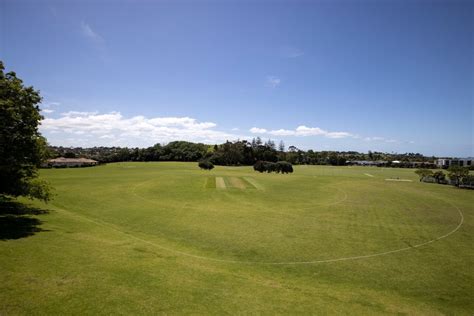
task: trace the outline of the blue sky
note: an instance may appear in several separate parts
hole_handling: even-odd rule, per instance
[[[427,155],[474,156],[473,104],[474,78],[474,2],[469,1],[183,1],[46,1],[2,0],[0,4],[0,58],[9,70],[14,70],[27,84],[39,89],[44,98],[42,132],[52,145],[79,146],[109,145],[144,146],[180,139],[211,143],[258,136],[306,149],[405,152],[419,152]]]

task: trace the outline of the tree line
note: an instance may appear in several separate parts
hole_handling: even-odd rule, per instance
[[[455,165],[451,165],[447,170],[447,174],[440,170],[435,171],[423,168],[418,169],[414,172],[419,176],[420,182],[424,182],[442,184],[449,184],[453,185],[457,187],[465,188],[474,189],[474,175],[469,173],[469,168]]]
[[[348,161],[360,160],[371,161],[388,161],[384,166],[401,167],[411,167],[410,162],[426,162],[427,164],[436,157],[429,157],[416,153],[395,154],[391,153],[374,152],[362,153],[354,151],[327,151],[301,150],[294,146],[285,147],[284,143],[280,140],[278,147],[272,139],[265,142],[257,137],[250,141],[240,140],[232,142],[228,141],[222,144],[210,145],[185,141],[175,141],[164,145],[159,144],[146,148],[104,147],[83,148],[79,147],[73,148],[49,146],[49,154],[50,158],[61,157],[81,157],[93,159],[103,163],[129,161],[194,161],[207,160],[217,165],[253,165],[258,161],[266,161],[271,162],[286,161],[294,165],[346,165]],[[392,160],[399,160],[399,164],[390,165]]]

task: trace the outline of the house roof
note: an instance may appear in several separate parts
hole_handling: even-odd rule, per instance
[[[76,163],[97,163],[97,161],[92,159],[82,158],[70,158],[58,157],[60,158],[50,159],[49,158],[48,162],[53,163]]]

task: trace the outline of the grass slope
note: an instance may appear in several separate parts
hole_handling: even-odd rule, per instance
[[[42,177],[50,181],[56,189],[57,197],[48,206],[36,202],[29,208],[15,211],[3,206],[0,215],[0,314],[120,314],[191,313],[195,314],[276,313],[341,313],[362,314],[397,313],[420,314],[472,314],[474,288],[473,257],[474,192],[441,185],[419,183],[413,170],[357,167],[300,166],[290,175],[256,173],[249,167],[217,167],[211,171],[200,171],[194,163],[117,163],[93,168],[42,170]],[[333,260],[378,254],[399,249],[406,250],[373,257],[339,261]],[[455,230],[462,220],[460,210],[465,220],[457,231],[443,239],[435,240]],[[414,182],[384,181],[391,178],[408,179]],[[423,246],[416,246],[432,240],[436,241]]]

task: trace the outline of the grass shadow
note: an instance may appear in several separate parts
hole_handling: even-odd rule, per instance
[[[7,197],[0,196],[0,240],[8,240],[24,238],[46,230],[40,228],[42,221],[37,218],[32,216],[40,215],[49,213],[49,211],[21,203]]]

